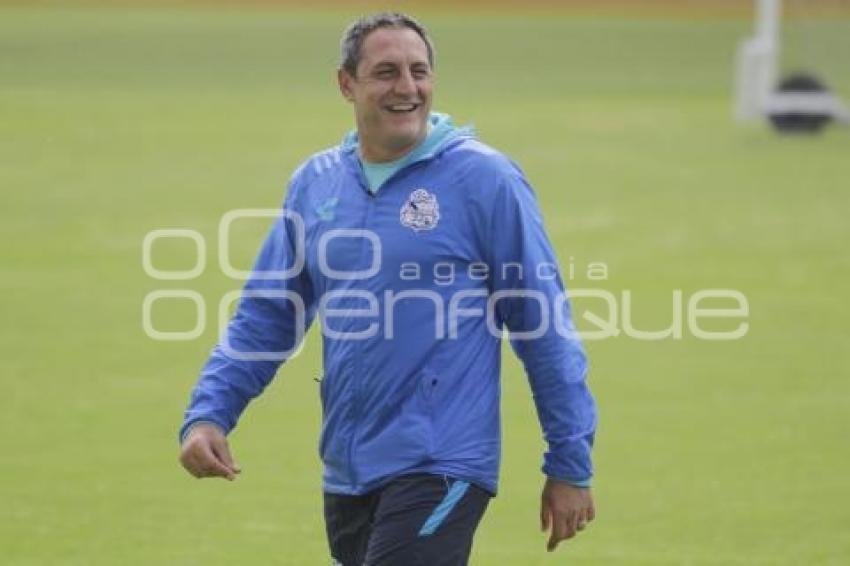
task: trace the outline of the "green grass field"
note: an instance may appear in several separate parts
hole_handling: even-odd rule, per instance
[[[216,337],[216,313],[221,295],[240,286],[217,269],[216,225],[228,209],[278,206],[291,171],[307,154],[335,143],[352,124],[351,111],[336,93],[333,74],[339,33],[357,10],[313,12],[266,8],[29,8],[0,6],[0,245],[2,482],[0,486],[0,563],[12,565],[116,565],[328,564],[320,502],[320,466],[317,458],[319,338],[314,328],[303,354],[284,367],[270,389],[250,407],[230,441],[245,471],[236,483],[192,480],[177,464],[176,434],[191,385]],[[673,289],[738,288],[750,300],[749,334],[740,341],[666,340],[652,343],[623,337],[588,344],[601,417],[595,454],[598,519],[587,532],[549,556],[537,525],[542,441],[523,374],[509,353],[504,372],[504,442],[501,490],[479,530],[473,565],[596,564],[676,565],[844,564],[850,554],[850,450],[850,367],[847,284],[850,279],[850,129],[833,128],[820,138],[781,139],[762,126],[740,127],[731,119],[732,54],[751,26],[747,20],[608,17],[424,12],[438,47],[436,107],[476,126],[482,138],[520,161],[536,188],[561,261],[577,266],[569,286],[632,292],[639,328],[660,328],[670,321]],[[194,281],[153,281],[141,269],[142,241],[148,230],[173,227],[197,229],[207,239],[207,270]],[[190,342],[155,342],[142,333],[142,298],[155,288],[198,290],[206,300],[207,330]],[[233,262],[248,267],[266,225],[259,221],[242,223],[234,238]],[[157,328],[178,330],[192,327],[194,315],[188,303],[160,304],[153,313]],[[188,269],[193,262],[190,244],[159,243],[154,260],[159,268]],[[606,262],[610,278],[588,282],[583,269],[591,261]],[[846,19],[822,27],[838,38],[850,25]],[[835,51],[838,69],[848,54]]]

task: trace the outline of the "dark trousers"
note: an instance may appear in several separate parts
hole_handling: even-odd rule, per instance
[[[324,494],[324,510],[328,540],[334,564],[346,566],[463,566],[467,564],[475,531],[491,497],[490,493],[470,483],[440,475],[417,474],[399,477],[374,492],[359,496]]]

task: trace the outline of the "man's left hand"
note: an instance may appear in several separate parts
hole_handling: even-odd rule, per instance
[[[542,494],[540,517],[542,531],[552,530],[547,546],[547,551],[552,552],[562,540],[571,538],[586,527],[588,523],[594,519],[595,512],[591,490],[587,488],[575,487],[563,481],[547,478]]]

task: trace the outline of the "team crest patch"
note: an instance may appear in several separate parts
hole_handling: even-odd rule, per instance
[[[416,231],[430,230],[436,227],[440,217],[439,210],[439,206],[435,195],[424,189],[416,189],[410,195],[402,207],[400,213],[400,220],[401,224]]]

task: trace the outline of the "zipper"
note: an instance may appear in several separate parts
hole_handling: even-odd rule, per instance
[[[376,195],[371,192],[368,187],[368,181],[365,176],[361,163],[359,159],[356,155],[351,156],[354,162],[355,176],[362,191],[364,191],[370,199],[374,199]],[[364,224],[365,227],[365,221]]]
[[[361,342],[357,341],[355,360],[353,367],[353,378],[351,406],[351,435],[348,445],[348,467],[350,474],[350,483],[353,490],[357,492],[358,475],[354,463],[354,451],[360,418],[363,373],[362,368],[362,350]],[[356,178],[362,190],[366,193],[370,201],[374,201],[378,195],[370,191],[359,158],[355,155],[350,155],[349,159],[353,160],[356,173]],[[437,155],[411,163],[398,170],[383,183],[384,191],[390,183],[417,165],[426,163],[438,157]],[[365,230],[369,224],[374,206],[367,206],[364,213],[361,228]],[[366,246],[362,244],[358,259],[362,262]]]
[[[352,371],[351,428],[351,434],[348,447],[348,465],[352,490],[356,491],[359,477],[355,465],[355,448],[360,419],[363,372],[362,367],[362,349],[361,342],[357,340]],[[360,229],[367,229],[373,210],[373,206],[366,206]],[[377,196],[371,193],[366,185],[362,168],[358,166],[358,180],[371,200]],[[362,262],[366,251],[366,244],[362,242],[357,261]]]

